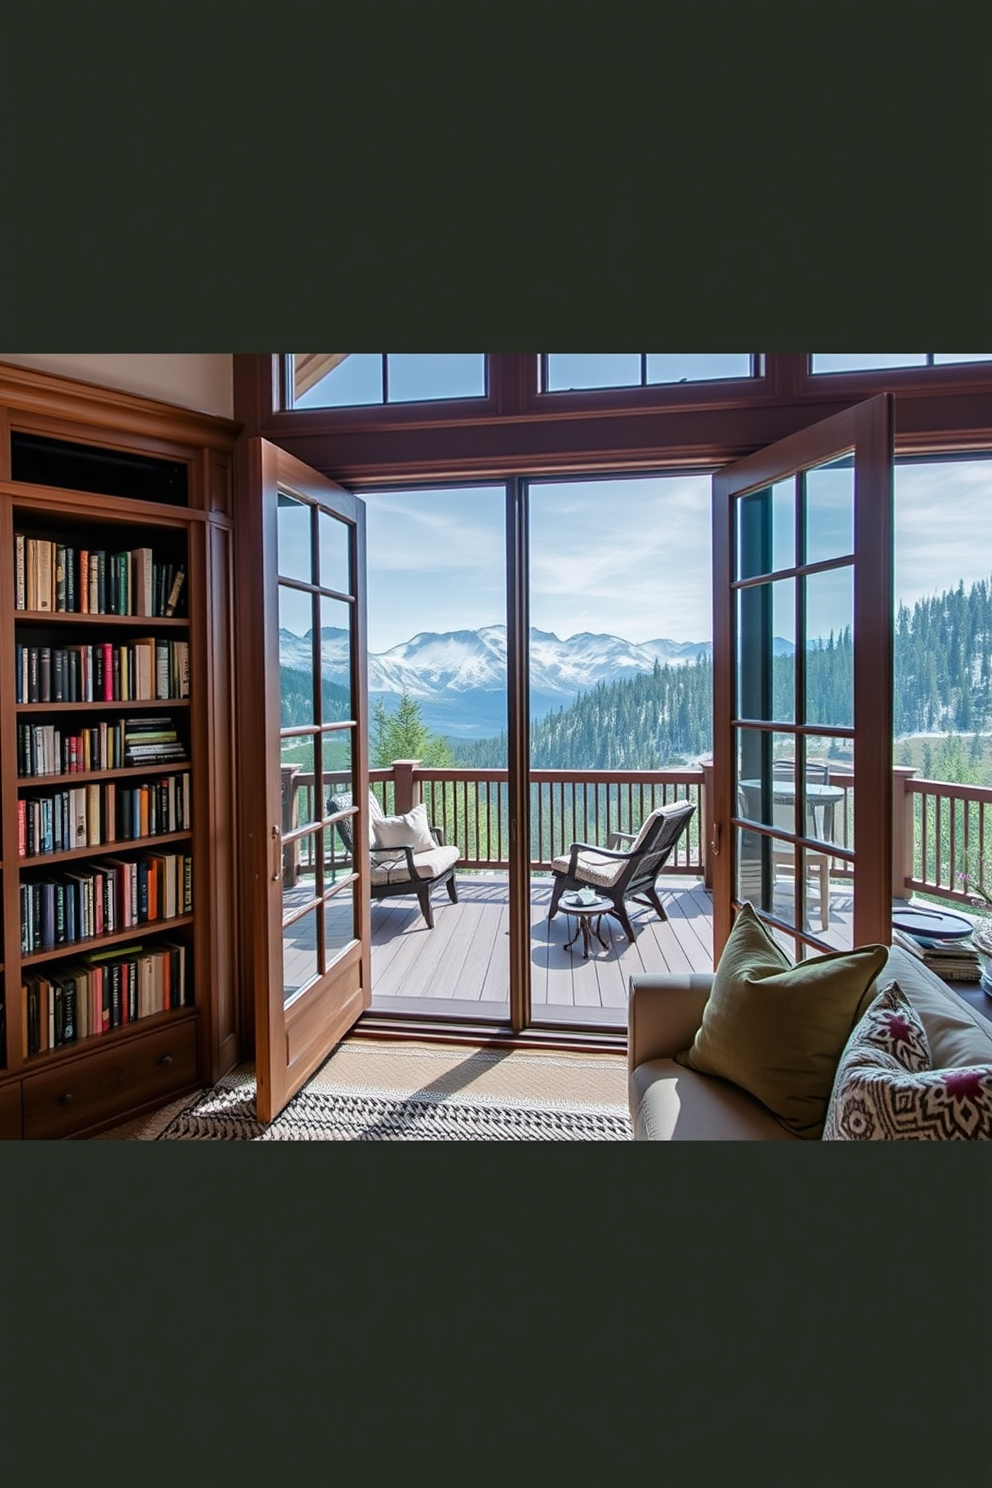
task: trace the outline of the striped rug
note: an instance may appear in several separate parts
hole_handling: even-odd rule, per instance
[[[346,1040],[272,1123],[265,1127],[256,1119],[254,1067],[244,1064],[209,1090],[171,1104],[152,1116],[103,1134],[107,1138],[183,1141],[631,1141],[626,1095],[626,1063],[623,1056],[565,1054],[412,1044],[391,1045],[371,1040]]]

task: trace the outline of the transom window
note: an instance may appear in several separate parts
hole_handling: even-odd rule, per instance
[[[747,354],[542,354],[541,359],[541,392],[554,392],[617,387],[630,387],[750,378],[755,375],[756,356]]]
[[[814,375],[820,374],[867,370],[882,370],[892,368],[919,368],[953,364],[992,361],[992,354],[811,354],[811,370]]]
[[[485,397],[486,393],[486,355],[481,354],[289,354],[286,406],[293,409],[323,408],[376,405]]]

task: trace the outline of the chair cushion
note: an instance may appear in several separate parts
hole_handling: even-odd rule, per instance
[[[425,804],[419,803],[403,815],[381,815],[370,822],[372,847],[392,848],[409,844],[415,852],[430,852],[437,845],[431,832]]]
[[[576,876],[582,881],[598,887],[613,887],[627,866],[626,860],[606,857],[590,849],[577,855]],[[560,875],[568,875],[571,854],[554,858],[551,871]]]
[[[850,1034],[876,993],[871,988],[887,957],[887,948],[879,944],[812,957],[795,965],[772,937],[749,902],[743,904],[724,948],[699,1028],[690,1048],[675,1054],[677,1062],[698,1072],[727,1079],[756,1097],[790,1130],[805,1138],[820,1138],[839,1060]]]
[[[823,1140],[992,1140],[992,1064],[932,1069],[930,1052],[922,1019],[895,981],[880,992],[851,1035],[840,1060],[824,1124]]]
[[[371,857],[371,868],[370,881],[372,886],[406,881],[410,879],[405,855],[390,849],[373,849]],[[456,864],[460,857],[458,846],[444,846],[436,846],[429,852],[416,853],[414,857],[415,874],[417,878],[432,880],[444,874]]]

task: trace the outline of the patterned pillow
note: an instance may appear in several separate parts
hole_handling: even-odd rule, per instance
[[[852,1034],[839,1063],[823,1131],[823,1140],[992,1140],[992,1065],[931,1070],[930,1052],[922,1022],[896,981],[880,992]]]

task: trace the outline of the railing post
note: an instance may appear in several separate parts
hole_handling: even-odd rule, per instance
[[[906,881],[914,876],[915,828],[914,823],[913,794],[906,789],[907,782],[918,773],[916,768],[907,766],[893,766],[892,854],[892,894],[894,899],[910,899],[912,892]]]
[[[395,810],[397,815],[403,815],[410,811],[421,799],[420,783],[414,773],[421,763],[419,759],[409,759],[392,761],[395,796]]]
[[[703,875],[703,884],[705,889],[712,893],[712,863],[709,848],[713,835],[713,760],[700,760],[700,767],[703,773],[703,780],[700,788],[702,797],[700,813],[700,853]]]

